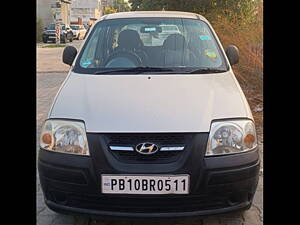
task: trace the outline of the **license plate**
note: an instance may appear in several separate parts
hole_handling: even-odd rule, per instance
[[[102,193],[117,194],[189,194],[189,175],[102,175]]]

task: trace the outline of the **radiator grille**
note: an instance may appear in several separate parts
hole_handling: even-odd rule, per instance
[[[138,133],[138,134],[133,133],[131,134],[105,134],[108,146],[130,146],[135,149],[136,145],[145,142],[150,142],[155,144],[160,147],[165,146],[165,147],[172,146],[186,146],[192,141],[193,134],[187,133],[166,133],[142,134]],[[139,153],[135,151],[110,151],[118,160],[133,163],[147,162],[150,163],[169,163],[175,161],[182,155],[184,150],[182,151],[159,151],[151,155],[143,155]]]

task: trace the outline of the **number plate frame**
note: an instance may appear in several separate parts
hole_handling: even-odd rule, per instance
[[[190,174],[178,174],[174,175],[166,174],[130,174],[126,175],[120,174],[122,175],[110,174],[101,174],[101,194],[126,194],[145,195],[149,195],[176,194],[189,194],[190,190]],[[117,180],[115,186],[116,190],[111,190],[112,179]],[[124,189],[120,191],[120,182],[119,182],[122,178],[124,181]],[[165,190],[167,189],[166,184],[166,180],[170,180],[169,185],[170,183],[170,190]],[[132,179],[131,188],[134,190],[130,190],[130,179]],[[145,185],[145,181],[143,187],[143,180],[147,180],[147,185]],[[177,181],[177,192],[176,189],[176,179]],[[137,191],[134,185],[139,188]],[[158,190],[160,186],[163,190]],[[143,189],[147,186],[147,190]],[[136,182],[137,179],[140,182]],[[139,183],[141,185],[135,185]],[[153,181],[149,180],[155,180]],[[161,182],[158,181],[161,180]],[[182,181],[185,180],[185,182]]]

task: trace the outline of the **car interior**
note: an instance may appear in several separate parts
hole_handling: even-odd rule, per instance
[[[215,67],[220,66],[221,61],[216,57],[209,57],[204,51],[210,51],[216,55],[218,51],[211,39],[205,40],[200,39],[201,33],[199,30],[193,31],[192,29],[188,31],[181,30],[174,25],[175,29],[170,26],[163,31],[162,26],[153,25],[153,26],[145,25],[142,26],[126,25],[122,27],[107,27],[101,31],[99,29],[97,34],[92,35],[92,39],[86,48],[89,49],[84,54],[81,65],[86,64],[85,68],[124,68],[147,67],[163,68],[176,67],[205,67],[210,66]],[[202,34],[207,37],[207,33]]]
[[[134,30],[127,29],[120,32],[118,37],[117,46],[111,50],[111,52],[108,57],[104,62],[104,67],[113,67],[119,63],[124,64],[120,62],[116,62],[116,59],[120,59],[121,62],[125,57],[132,59],[130,61],[134,61],[135,66],[163,67],[174,66],[181,66],[188,65],[192,66],[197,64],[197,58],[195,54],[189,48],[184,36],[180,34],[170,34],[164,41],[162,46],[145,46],[142,41],[138,32]],[[115,63],[111,64],[112,59]]]

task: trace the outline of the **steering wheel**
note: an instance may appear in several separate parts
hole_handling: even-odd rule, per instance
[[[126,67],[130,66],[133,67],[137,67],[142,66],[142,61],[140,57],[136,54],[133,52],[121,50],[119,51],[113,52],[106,60],[103,65],[103,66],[107,68],[112,67]]]

